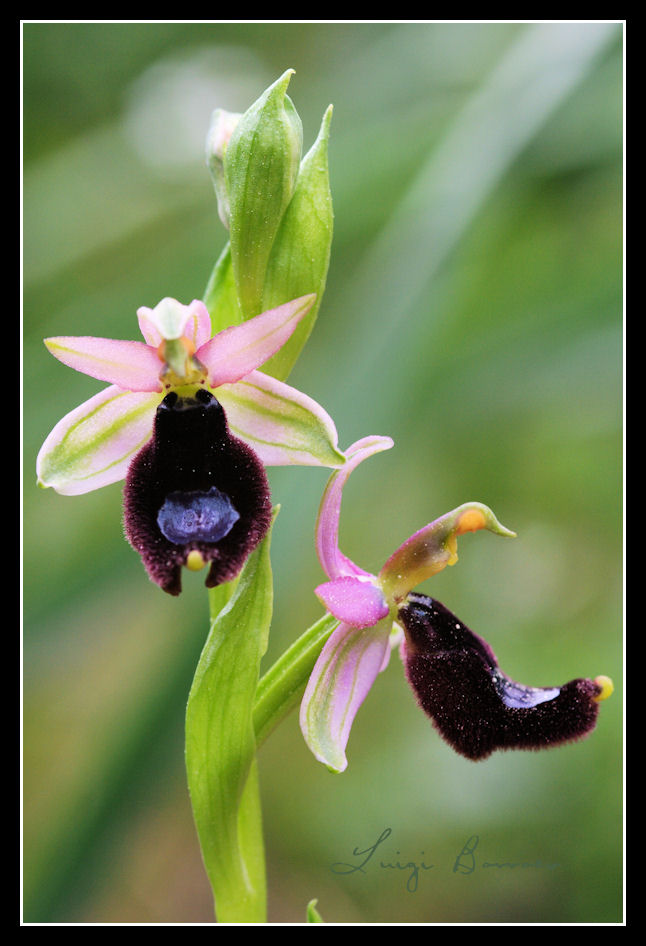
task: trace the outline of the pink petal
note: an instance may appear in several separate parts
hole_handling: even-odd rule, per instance
[[[358,578],[347,576],[320,585],[315,590],[317,595],[328,611],[344,623],[357,627],[366,627],[373,626],[389,614],[389,608],[380,589],[369,581],[362,580]]]
[[[101,380],[110,382],[125,390],[143,392],[162,391],[162,386],[158,377],[163,366],[155,350],[142,342],[117,340],[87,336],[81,337],[57,337],[45,339],[45,343],[49,351],[62,362],[76,370]]]
[[[189,317],[184,329],[184,336],[193,342],[196,350],[208,341],[211,335],[211,317],[205,304],[199,300],[193,300],[189,306]]]
[[[338,546],[338,535],[340,512],[343,488],[351,472],[364,460],[375,453],[391,448],[393,444],[391,437],[371,436],[362,439],[353,444],[346,452],[346,463],[329,478],[319,509],[316,532],[316,544],[319,561],[330,580],[347,575],[370,575],[341,553]]]
[[[160,395],[141,392],[129,392],[115,386],[110,386],[76,408],[59,421],[48,436],[38,454],[37,471],[40,485],[53,488],[63,495],[76,495],[94,490],[124,478],[133,455],[150,439],[155,410],[160,400]]]
[[[386,619],[373,628],[357,628],[341,623],[327,641],[310,677],[301,705],[300,724],[306,743],[319,761],[335,772],[342,772],[347,766],[345,751],[354,718],[381,669],[387,664],[391,620]]]
[[[254,371],[238,383],[218,386],[217,397],[225,410],[231,431],[250,445],[265,465],[317,465],[340,467],[345,461],[344,455],[338,448],[338,435],[332,419],[316,401],[289,385],[259,371]]]
[[[174,300],[169,298],[163,300],[153,309],[141,306],[137,311],[140,330],[147,343],[156,348],[166,339],[185,336],[191,340],[196,349],[209,340],[211,332],[211,322],[209,313],[205,305],[199,300],[195,300],[187,307]],[[169,317],[169,312],[163,309],[170,310],[174,317]]]
[[[157,348],[163,340],[163,338],[152,317],[153,310],[148,307],[140,307],[137,311],[138,324],[146,343],[153,348]]]
[[[266,361],[288,340],[300,320],[307,312],[315,300],[315,294],[309,294],[261,314],[239,325],[225,329],[200,347],[196,353],[196,358],[207,368],[210,386],[215,387],[223,384],[237,382]]]

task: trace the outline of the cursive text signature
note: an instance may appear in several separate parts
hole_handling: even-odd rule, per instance
[[[424,851],[420,851],[421,859],[414,860],[402,858],[399,849],[395,853],[395,857],[381,857],[385,850],[380,851],[380,857],[375,857],[377,850],[392,836],[392,829],[387,826],[373,843],[363,848],[355,847],[352,852],[353,862],[339,861],[333,863],[330,868],[333,873],[343,875],[359,873],[367,873],[368,865],[377,866],[383,870],[402,872],[406,878],[406,890],[412,894],[418,889],[421,872],[428,872],[436,865],[426,862]],[[517,868],[547,869],[554,870],[559,864],[540,860],[504,861],[487,861],[475,856],[480,842],[480,836],[473,834],[463,844],[453,862],[452,874],[469,875],[480,869],[490,869],[509,870]]]

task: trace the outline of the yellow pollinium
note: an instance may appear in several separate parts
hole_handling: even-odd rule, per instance
[[[452,566],[458,561],[457,546],[457,533],[452,533],[448,538],[446,542],[446,548],[449,554],[449,558],[446,562],[447,565]],[[444,568],[444,565],[440,566]]]
[[[206,563],[202,554],[198,549],[193,549],[188,554],[186,560],[186,567],[192,571],[198,571],[202,569]]]
[[[600,687],[601,691],[594,699],[598,702],[605,700],[614,692],[614,685],[612,679],[604,675],[600,675],[593,680],[595,684]]]

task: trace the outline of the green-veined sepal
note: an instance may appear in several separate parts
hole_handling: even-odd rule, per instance
[[[37,472],[39,485],[53,488],[61,494],[70,495],[82,494],[123,479],[134,455],[150,439],[155,410],[162,395],[157,393],[125,391],[112,384],[70,412],[58,422],[46,439],[37,457]]]
[[[217,396],[226,412],[231,432],[250,444],[265,465],[310,465],[337,468],[343,466],[346,458],[339,449],[337,431],[331,418],[316,401],[294,388],[260,371],[255,371],[234,385],[222,385],[217,390]]]

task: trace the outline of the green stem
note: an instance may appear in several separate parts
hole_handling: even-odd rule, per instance
[[[300,701],[316,660],[338,621],[327,613],[291,645],[259,681],[257,668],[265,650],[271,617],[271,577],[268,542],[250,557],[237,582],[210,590],[211,629],[197,668],[187,708],[186,759],[191,799],[205,866],[213,891],[218,922],[230,923],[266,923],[266,894],[265,861],[256,751],[258,746]]]
[[[285,651],[259,681],[253,713],[253,721],[256,738],[256,745],[260,746],[281,721],[297,706],[302,698],[309,677],[325,643],[339,622],[331,614],[326,614],[312,626]]]
[[[220,586],[209,593],[211,616],[210,631],[199,661],[189,696],[186,717],[186,766],[192,807],[206,871],[213,891],[217,920],[222,923],[266,923],[266,889],[263,836],[252,711],[258,681],[260,661],[266,650],[273,600],[268,536],[245,564],[235,588]]]

